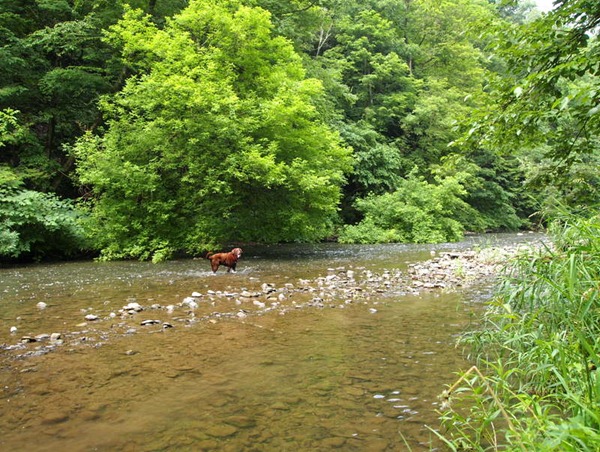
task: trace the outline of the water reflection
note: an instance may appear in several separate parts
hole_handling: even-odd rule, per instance
[[[357,451],[428,450],[439,445],[426,425],[437,427],[437,396],[457,371],[467,367],[453,340],[477,316],[479,291],[468,294],[426,294],[419,296],[385,296],[340,308],[302,309],[237,319],[220,319],[177,326],[166,330],[159,327],[138,328],[135,334],[111,334],[109,340],[100,340],[89,332],[90,341],[61,347],[45,355],[16,360],[10,352],[3,352],[0,373],[2,396],[0,403],[0,446],[5,450],[214,450],[225,451],[342,450]],[[331,267],[403,268],[409,260],[429,258],[430,247],[387,246],[351,247],[330,244],[313,247],[290,246],[247,250],[236,274],[211,275],[207,261],[182,260],[159,265],[131,262],[99,264],[72,263],[1,270],[2,313],[0,342],[14,343],[8,329],[14,324],[23,332],[75,331],[85,309],[110,310],[133,298],[145,303],[176,304],[195,290],[252,290],[265,281],[279,285],[323,274]],[[34,306],[42,300],[49,304],[42,312]]]

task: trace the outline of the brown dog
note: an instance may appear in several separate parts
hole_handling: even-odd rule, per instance
[[[225,253],[208,253],[207,257],[211,262],[211,266],[213,273],[216,273],[220,265],[228,266],[228,272],[235,272],[237,262],[242,254],[242,248],[234,248],[231,252]]]

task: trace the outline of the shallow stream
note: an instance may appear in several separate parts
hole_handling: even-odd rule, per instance
[[[437,420],[438,394],[457,378],[455,373],[470,367],[454,344],[458,335],[478,320],[482,303],[490,294],[489,282],[451,293],[434,290],[416,293],[392,283],[370,293],[364,289],[344,298],[321,283],[325,275],[367,272],[374,275],[403,274],[408,263],[429,259],[432,253],[541,239],[538,235],[474,236],[458,244],[420,246],[410,245],[349,246],[330,244],[246,248],[235,275],[221,270],[213,276],[208,261],[187,259],[158,264],[135,262],[92,263],[82,262],[36,265],[0,269],[0,448],[4,450],[51,451],[151,451],[184,450],[231,451],[383,451],[443,449],[431,430],[440,428]],[[128,303],[138,303],[144,310],[128,314],[122,311]],[[197,306],[181,304],[195,293]],[[61,339],[50,342],[47,336],[53,333]],[[85,315],[97,316],[98,320],[86,321]]]

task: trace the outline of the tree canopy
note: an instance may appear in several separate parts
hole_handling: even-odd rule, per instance
[[[322,93],[320,81],[306,77],[300,58],[286,39],[273,35],[269,13],[261,8],[244,6],[240,2],[194,1],[159,30],[140,10],[128,10],[121,21],[109,31],[108,40],[122,49],[122,56],[135,72],[118,94],[102,99],[101,108],[107,120],[107,132],[100,138],[89,135],[77,146],[78,170],[82,183],[92,186],[95,200],[93,208],[94,226],[105,251],[109,257],[147,257],[149,252],[160,256],[181,249],[194,252],[231,240],[271,242],[321,239],[331,232],[345,172],[351,169],[350,152],[341,145],[338,135],[321,121],[312,100]]]
[[[0,4],[0,189],[22,200],[31,195],[60,218],[68,210],[71,245],[62,247],[65,254],[86,247],[108,258],[129,257],[162,259],[180,251],[193,253],[228,242],[276,243],[340,237],[344,241],[439,241],[459,239],[464,231],[512,230],[530,225],[535,211],[550,212],[557,203],[579,212],[598,202],[598,5],[584,0],[558,1],[550,14],[535,13],[531,1],[435,0],[144,0],[120,1],[8,0]],[[27,215],[24,202],[12,202],[0,215],[3,236],[13,240],[0,257],[35,257],[37,245],[51,240],[50,228],[40,228],[35,240],[25,239],[24,230],[38,220]],[[17,227],[12,211],[23,213],[22,227]]]

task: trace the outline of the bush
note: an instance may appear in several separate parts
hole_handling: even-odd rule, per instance
[[[0,231],[0,259],[38,259],[71,256],[79,252],[86,247],[85,233],[80,222],[81,215],[74,206],[72,202],[58,199],[55,195],[24,189],[17,177],[8,170],[0,168],[0,223],[2,227]]]
[[[465,226],[456,218],[468,218],[473,222],[477,221],[478,213],[461,199],[465,194],[465,190],[457,178],[447,177],[433,184],[412,174],[407,179],[403,179],[394,192],[357,200],[356,207],[365,216],[358,225],[350,225],[343,228],[339,238],[341,243],[375,243],[398,242],[423,243],[437,243],[461,240]]]

